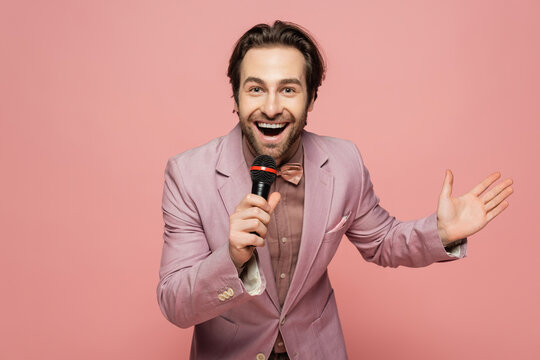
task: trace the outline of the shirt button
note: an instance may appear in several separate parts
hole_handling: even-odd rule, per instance
[[[263,353],[259,353],[256,355],[256,359],[259,360],[265,360],[266,358],[264,354]]]
[[[286,243],[287,242],[287,238],[286,237],[282,237],[281,241],[283,242],[281,243]]]
[[[278,344],[277,345],[281,347],[284,345],[283,342],[278,342]]]
[[[283,325],[284,325],[285,321],[285,317],[281,320],[280,324]]]
[[[222,293],[218,295],[218,299],[223,302],[224,301],[227,299],[225,297]]]
[[[280,277],[282,278],[280,279],[284,279],[286,277],[285,273],[281,273]]]

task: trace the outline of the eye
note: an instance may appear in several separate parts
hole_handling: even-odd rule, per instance
[[[294,94],[296,91],[295,89],[290,87],[285,87],[287,88],[283,88],[282,92],[288,95]]]
[[[256,86],[251,88],[250,87],[249,92],[254,93],[261,93],[262,91],[262,89],[260,87]]]

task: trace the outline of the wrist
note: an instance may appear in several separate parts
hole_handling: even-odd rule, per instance
[[[229,254],[232,262],[235,267],[239,272],[239,274],[244,267],[247,262],[240,259],[237,259],[238,256],[239,255],[235,256],[236,252],[234,248],[230,244],[229,246]]]
[[[236,268],[239,276],[243,273],[246,267],[246,266],[244,263],[243,265],[239,267],[237,265]]]
[[[439,220],[437,220],[437,228],[438,234],[443,246],[447,247],[446,246],[451,243],[447,232],[445,228],[441,225]]]

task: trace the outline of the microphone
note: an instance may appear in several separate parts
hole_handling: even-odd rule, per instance
[[[251,177],[253,185],[252,186],[252,193],[260,196],[267,200],[269,193],[271,184],[274,182],[277,175],[277,168],[275,160],[271,156],[267,155],[258,155],[254,160],[250,170]]]
[[[252,182],[252,189],[251,193],[262,197],[267,201],[271,184],[274,182],[277,175],[277,168],[275,160],[270,155],[259,155],[254,160],[250,169],[250,171]],[[259,236],[259,234],[255,232],[250,232]],[[247,247],[254,248],[253,244]]]

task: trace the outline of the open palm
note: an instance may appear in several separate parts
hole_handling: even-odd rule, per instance
[[[497,185],[488,191],[486,191],[490,185],[494,183],[501,175],[497,172],[490,175],[466,194],[456,198],[452,197],[453,175],[451,171],[447,170],[438,205],[437,216],[439,234],[444,246],[456,240],[465,238],[479,231],[490,221],[504,210],[508,205],[508,201],[505,200],[513,191],[511,179],[507,179]]]

